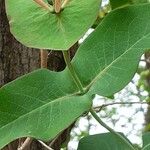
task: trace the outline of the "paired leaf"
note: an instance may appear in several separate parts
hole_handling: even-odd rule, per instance
[[[6,7],[8,18],[10,23],[10,27],[11,31],[18,41],[29,47],[31,47],[43,49],[66,50],[67,50],[82,37],[87,30],[91,27],[97,16],[99,8],[100,2],[102,0],[69,0],[68,4],[66,6],[59,14],[53,13],[43,8],[32,0],[7,0],[6,3]]]
[[[100,134],[88,136],[81,139],[79,143],[78,150],[130,150],[130,149],[127,145],[114,135],[111,133],[102,133],[104,134]]]
[[[37,139],[45,140],[49,140],[53,138],[60,132],[66,128],[76,119],[86,111],[90,109],[92,103],[88,96],[84,95],[85,96],[80,96],[76,93],[78,92],[75,85],[72,80],[67,70],[63,72],[59,73],[49,71],[45,69],[40,70],[36,71],[20,78],[14,81],[0,89],[0,145],[0,149],[10,142],[17,138],[24,137],[33,137]]]
[[[89,109],[91,105],[91,102],[87,96],[79,96],[77,93],[78,91],[67,69],[60,73],[51,72],[47,70],[39,70],[12,82],[0,89],[0,140],[0,148],[14,139],[25,136],[29,136],[42,139],[43,140],[48,140],[52,138],[65,128],[83,113]],[[135,73],[138,61],[145,50],[150,48],[150,4],[144,4],[146,5],[131,6],[113,11],[106,17],[94,32],[81,46],[72,62],[75,69],[84,86],[90,92],[87,94],[99,94],[104,96],[108,96],[112,95],[123,88],[131,79]],[[41,46],[42,48],[67,49],[82,35],[85,31],[78,31],[80,27],[83,29],[90,27],[84,24],[86,17],[83,18],[83,14],[87,15],[90,21],[92,17],[87,14],[87,11],[91,14],[99,2],[95,0],[89,1],[90,2],[84,1],[72,0],[60,15],[51,14],[29,0],[22,0],[18,1],[12,0],[7,0],[7,13],[12,15],[10,21],[11,29],[20,40],[30,46],[36,47]],[[89,6],[93,6],[91,12],[89,11]],[[30,25],[29,20],[34,19]],[[24,7],[21,9],[22,3]],[[46,20],[51,19],[51,21]]]
[[[109,13],[102,22],[97,28],[87,39],[80,47],[75,57],[72,62],[75,69],[85,88],[89,89],[89,94],[98,94],[104,96],[110,96],[122,89],[133,77],[136,71],[140,57],[145,51],[150,48],[150,4],[145,4],[141,5],[136,5],[125,7],[121,9],[117,9]]]

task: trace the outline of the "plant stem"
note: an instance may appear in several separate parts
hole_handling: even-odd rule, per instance
[[[101,125],[104,127],[113,134],[117,136],[115,137],[117,137],[123,141],[127,146],[128,144],[128,147],[132,150],[136,150],[134,146],[131,144],[133,143],[131,143],[121,135],[113,130],[113,129],[106,125],[99,117],[93,109],[92,107],[90,110],[90,112],[92,115],[99,123]]]
[[[47,63],[48,55],[48,51],[46,50],[41,49],[40,51],[41,59],[41,68],[47,68]]]
[[[70,72],[73,79],[81,93],[84,93],[84,89],[81,83],[81,82],[78,77],[70,61],[70,57],[68,53],[68,51],[63,51],[63,55],[66,65],[68,68]]]

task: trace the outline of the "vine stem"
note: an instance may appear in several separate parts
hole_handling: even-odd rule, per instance
[[[68,68],[70,72],[73,79],[81,93],[84,93],[84,89],[81,82],[78,77],[70,61],[70,57],[68,51],[63,51],[63,53],[62,51],[63,55],[66,65]]]
[[[127,145],[128,145],[128,147],[132,150],[138,150],[136,149],[135,148],[132,144],[133,143],[131,143],[121,135],[113,130],[113,129],[106,125],[99,117],[93,109],[92,107],[90,110],[91,115],[100,123],[98,124],[102,125],[104,127],[113,134],[120,139]]]

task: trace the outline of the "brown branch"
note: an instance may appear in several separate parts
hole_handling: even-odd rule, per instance
[[[95,110],[100,111],[104,108],[108,106],[117,105],[127,105],[140,104],[140,105],[144,104],[148,104],[149,106],[150,103],[148,102],[113,102],[115,103],[102,104],[104,105],[94,107]]]
[[[13,150],[13,147],[10,143],[8,146],[8,150]]]
[[[18,148],[18,150],[26,150],[26,148],[30,145],[33,140],[32,138],[27,138],[21,146],[21,147]]]
[[[47,145],[43,142],[39,140],[37,141],[42,145],[48,150],[54,150],[52,148]]]
[[[47,63],[48,55],[48,51],[46,50],[40,50],[41,58],[41,68],[47,68]]]

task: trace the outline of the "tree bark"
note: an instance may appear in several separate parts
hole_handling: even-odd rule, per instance
[[[4,0],[0,0],[0,84],[1,86],[17,78],[17,77],[32,71],[38,68],[39,68],[39,51],[37,50],[28,48],[24,46],[17,41],[15,39],[11,34],[9,30],[9,26],[7,18],[5,12],[5,7]]]

